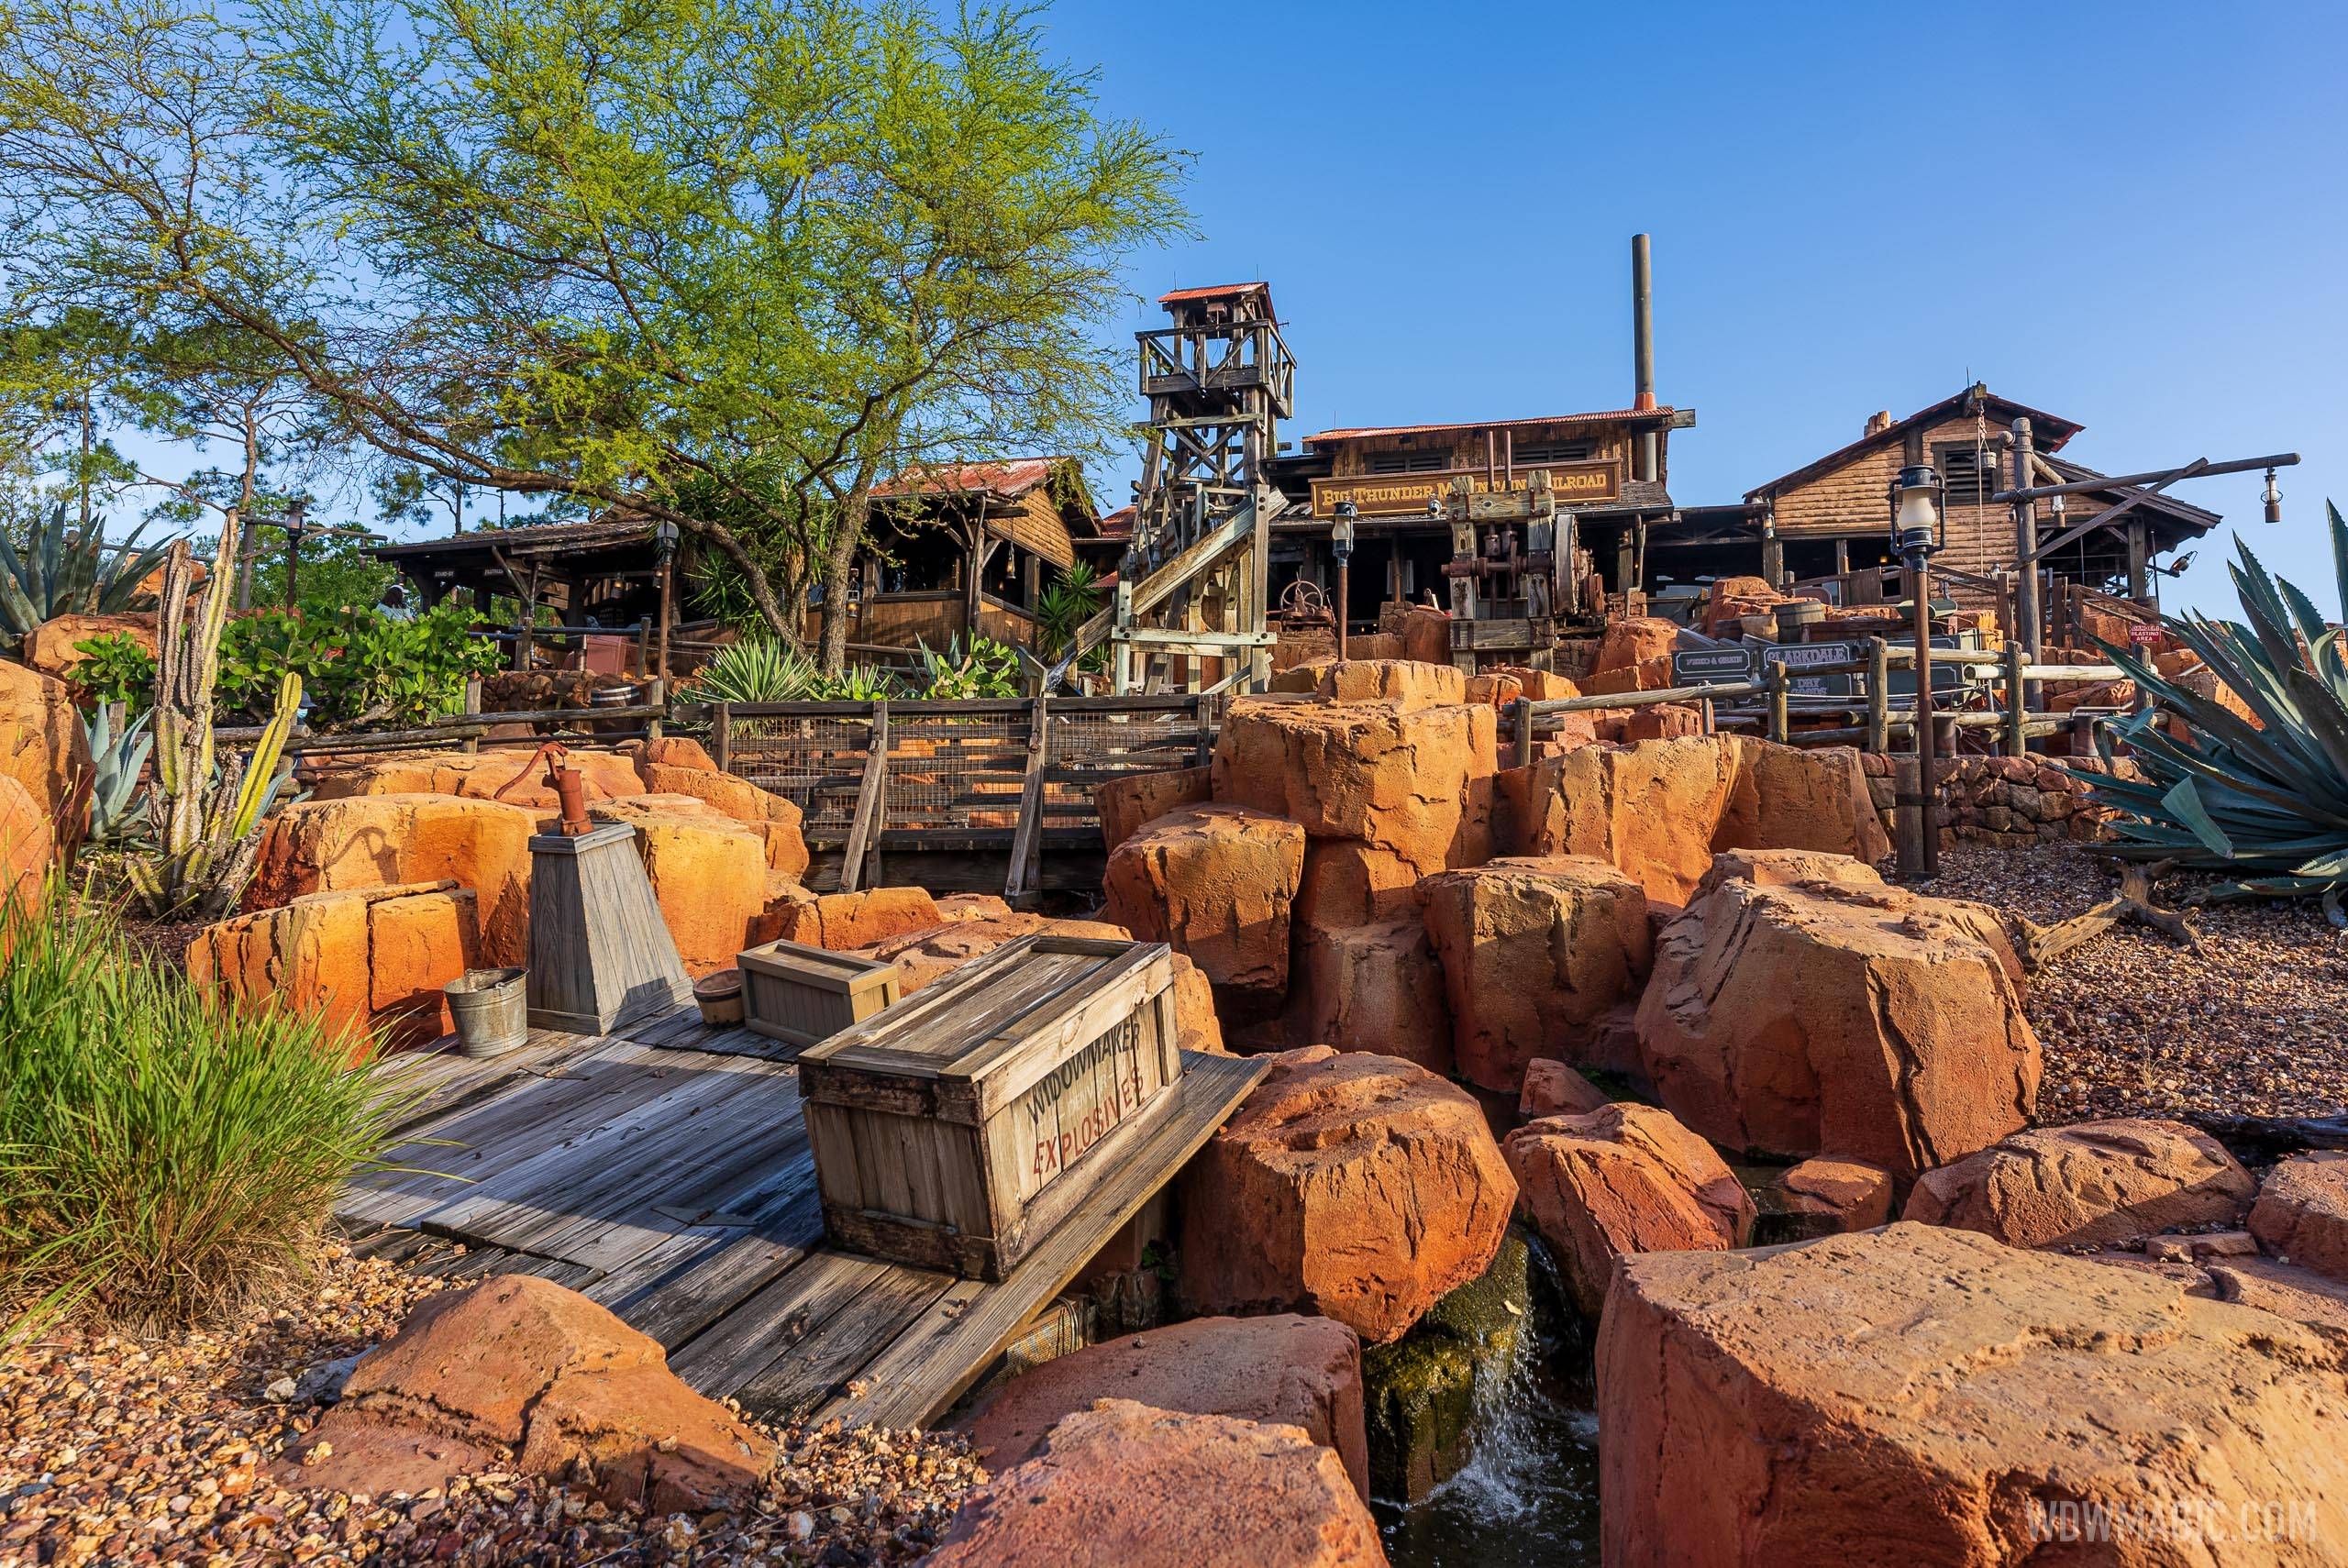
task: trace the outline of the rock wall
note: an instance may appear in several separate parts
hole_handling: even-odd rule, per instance
[[[2099,756],[2066,758],[2059,763],[2035,756],[1968,756],[1937,760],[1936,772],[1944,847],[1967,844],[2019,848],[2055,841],[2092,842],[2110,836],[2109,823],[2121,813],[2093,802],[2091,781],[2069,776],[2065,767],[2094,775],[2110,771]],[[1869,796],[1887,835],[1896,835],[1892,756],[1865,753],[1861,758]],[[2123,759],[2118,764],[2118,777],[2135,778],[2135,766]]]

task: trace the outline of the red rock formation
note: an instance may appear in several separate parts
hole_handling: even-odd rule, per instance
[[[526,963],[530,862],[527,840],[539,830],[540,812],[500,801],[435,793],[367,795],[297,802],[280,811],[266,828],[255,878],[244,902],[249,911],[284,904],[305,894],[446,880],[476,891],[483,961],[499,966]]]
[[[531,761],[531,753],[517,747],[502,747],[469,754],[452,750],[372,753],[327,758],[305,766],[313,801],[334,801],[356,797],[429,793],[472,799],[496,799],[537,812],[550,812],[560,804],[554,790],[545,783],[546,763]],[[591,802],[645,794],[633,757],[619,753],[581,748],[570,751],[564,760],[583,775]]]
[[[1960,1159],[2026,1126],[2035,1102],[2042,1056],[1999,952],[1986,943],[1970,923],[1975,914],[1892,888],[1821,884],[1767,887],[1724,880],[1665,930],[1636,1018],[1642,1055],[1659,1099],[1689,1126],[1724,1147],[1800,1158],[1829,1153],[1866,1160],[1903,1177]]]
[[[1445,994],[1444,974],[1423,925],[1414,917],[1391,922],[1305,932],[1297,945],[1298,981],[1290,990],[1295,1008],[1290,1035],[1346,1051],[1362,1051],[1401,1058],[1447,1077],[1454,1070],[1453,1032]]]
[[[1276,1004],[1288,988],[1290,908],[1301,878],[1305,845],[1304,830],[1295,823],[1237,806],[1208,805],[1181,808],[1144,825],[1110,854],[1104,878],[1103,920],[1127,928],[1140,941],[1163,941],[1191,958],[1217,988]]]
[[[2306,1153],[2279,1162],[2265,1179],[2248,1220],[2253,1233],[2273,1253],[2338,1281],[2348,1283],[2348,1151]]]
[[[1386,1568],[1375,1522],[1334,1451],[1316,1445],[1297,1427],[1160,1410],[1123,1399],[1106,1399],[1058,1423],[1039,1455],[1007,1471],[968,1498],[925,1568],[1007,1568],[1048,1563],[1056,1568]]]
[[[780,939],[840,951],[868,948],[892,938],[946,926],[929,893],[921,888],[892,888],[856,892],[794,896],[771,904],[760,924],[759,941]]]
[[[1569,1293],[1585,1317],[1598,1317],[1617,1258],[1644,1251],[1740,1248],[1749,1240],[1756,1211],[1749,1195],[1711,1146],[1660,1109],[1614,1101],[1586,1114],[1537,1120],[1511,1132],[1504,1148],[1527,1210],[1556,1260]]]
[[[84,727],[66,683],[25,666],[0,659],[0,777],[11,778],[25,788],[44,817],[55,824],[78,783],[89,771],[90,761]]]
[[[1305,847],[1302,875],[1292,907],[1292,923],[1301,929],[1331,930],[1417,916],[1416,885],[1423,874],[1414,864],[1391,852],[1348,840],[1309,839]]]
[[[2028,1561],[2139,1566],[2331,1561],[2348,1534],[2348,1348],[2280,1315],[2196,1298],[2173,1279],[2005,1246],[1973,1233],[1904,1223],[1794,1247],[1740,1253],[1652,1253],[1626,1260],[1606,1305],[1598,1350],[1602,1556],[1611,1568],[1802,1568],[1828,1562],[1863,1568],[1998,1568]],[[2292,1520],[2291,1534],[2243,1540],[2243,1520]]]
[[[1622,617],[1607,623],[1600,640],[1593,673],[1600,673],[1631,668],[1657,657],[1668,658],[1678,646],[1679,629],[1676,623],[1662,617]]]
[[[153,657],[158,649],[157,615],[152,611],[109,614],[66,614],[45,622],[24,638],[22,661],[39,672],[72,683],[73,671],[90,657],[80,651],[78,644],[105,635],[122,635]]]
[[[364,1357],[353,1371],[338,1405],[294,1444],[277,1470],[283,1484],[372,1494],[426,1491],[467,1472],[507,1468],[553,1480],[583,1464],[607,1504],[639,1504],[654,1514],[747,1504],[774,1457],[773,1444],[714,1402],[694,1393],[668,1370],[660,1345],[583,1297],[531,1275],[503,1275],[426,1298],[394,1338]]]
[[[296,897],[290,904],[233,917],[197,933],[185,952],[190,980],[252,1007],[280,1006],[322,1018],[336,1035],[379,1031],[385,1050],[429,1044],[451,1027],[442,988],[482,963],[475,894],[471,889],[437,882],[349,889]]]
[[[1490,853],[1490,780],[1496,767],[1494,710],[1471,704],[1405,710],[1390,703],[1341,703],[1245,698],[1235,702],[1221,729],[1213,767],[1215,797],[1299,823],[1312,839],[1347,840],[1390,852],[1423,871],[1481,862]]]
[[[1570,1063],[1551,1059],[1535,1059],[1526,1064],[1518,1107],[1519,1121],[1532,1121],[1553,1117],[1582,1115],[1600,1110],[1611,1102],[1607,1095]]]
[[[1445,1293],[1480,1275],[1499,1251],[1516,1188],[1474,1099],[1424,1069],[1400,1059],[1314,1047],[1281,1054],[1262,1083],[1182,1174],[1180,1196],[1185,1221],[1180,1293],[1193,1310],[1207,1314],[1301,1309],[1336,1319],[1375,1343],[1395,1340]]]
[[[1621,1003],[1635,999],[1654,960],[1645,897],[1637,883],[1605,861],[1581,856],[1501,858],[1481,867],[1431,875],[1418,886],[1425,923],[1445,976],[1459,1072],[1480,1087],[1512,1095],[1521,1086],[1526,1063],[1538,1056],[1635,1071],[1640,1063],[1599,1060],[1600,1021]]]
[[[37,918],[46,908],[46,896],[55,845],[49,815],[20,781],[0,773],[0,920],[11,910],[17,918]],[[0,957],[5,957],[6,948],[0,945]]]
[[[2239,1222],[2256,1190],[2251,1176],[2214,1139],[2180,1122],[2121,1119],[2020,1132],[1977,1154],[1920,1176],[1902,1213],[1907,1220],[1973,1230],[2017,1247],[2111,1244],[2181,1227]]]
[[[1865,1230],[1889,1220],[1895,1188],[1890,1174],[1865,1162],[1821,1155],[1797,1164],[1780,1173],[1775,1185],[1778,1198],[1787,1211],[1820,1220],[1820,1228],[1842,1231]]]
[[[1468,701],[1466,675],[1446,662],[1438,663],[1355,657],[1330,663],[1320,669],[1314,693],[1325,702],[1388,702],[1408,710],[1459,704]]]
[[[1094,795],[1106,850],[1113,852],[1145,824],[1173,811],[1211,801],[1211,767],[1203,766],[1126,774],[1096,786]]]
[[[1279,1314],[1265,1317],[1198,1319],[1096,1344],[1032,1367],[984,1397],[961,1425],[989,1470],[998,1474],[1037,1454],[1055,1424],[1106,1397],[1129,1399],[1162,1410],[1290,1425],[1301,1429],[1312,1441],[1336,1452],[1357,1490],[1367,1497],[1368,1485],[1359,1341],[1350,1329],[1326,1319]]]

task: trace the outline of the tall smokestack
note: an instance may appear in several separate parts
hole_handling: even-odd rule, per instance
[[[1643,411],[1656,408],[1650,236],[1642,232],[1632,237],[1634,356],[1634,408]],[[1658,478],[1658,437],[1650,431],[1641,436],[1640,478],[1652,482]]]

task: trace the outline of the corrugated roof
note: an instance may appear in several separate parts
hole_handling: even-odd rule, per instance
[[[1135,525],[1137,511],[1134,504],[1129,503],[1110,513],[1099,519],[1097,526],[1100,536],[1106,538],[1130,538]]]
[[[1302,438],[1308,445],[1329,441],[1450,431],[1487,429],[1497,430],[1588,423],[1619,424],[1646,422],[1667,423],[1677,411],[1669,405],[1643,410],[1628,409],[1587,412],[1550,416],[1369,427],[1345,427],[1324,431]]]
[[[961,463],[915,465],[874,486],[872,495],[880,498],[987,493],[1003,500],[1016,500],[1049,479],[1057,466],[1073,460],[1068,458],[1054,456]]]
[[[656,525],[652,520],[637,517],[613,518],[606,516],[588,520],[504,527],[477,527],[466,533],[420,541],[371,547],[367,553],[382,559],[453,552],[484,552],[502,549],[534,550],[560,546],[578,547],[648,542]]]
[[[2110,492],[2114,499],[2132,498],[2134,510],[2168,514],[2190,528],[2204,532],[2223,523],[2220,513],[2194,505],[2165,491],[2157,492],[2135,487],[2115,485]],[[2050,458],[2047,464],[2067,481],[2104,479],[2108,476],[2083,465],[2057,458]],[[2042,502],[2042,531],[2045,526],[2043,506]],[[2085,521],[2082,516],[2072,521]]]
[[[1263,292],[1268,294],[1268,282],[1262,281],[1250,282],[1169,291],[1157,297],[1157,304],[1166,304],[1201,299],[1244,294],[1255,292]]]

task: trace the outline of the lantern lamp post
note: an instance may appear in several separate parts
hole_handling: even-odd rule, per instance
[[[1336,586],[1335,613],[1337,658],[1342,661],[1346,657],[1347,617],[1349,603],[1349,563],[1354,549],[1357,507],[1352,500],[1343,500],[1336,502],[1331,534],[1332,553],[1336,568]]]
[[[1890,544],[1906,569],[1913,602],[1914,667],[1917,690],[1915,734],[1918,767],[1917,804],[1920,823],[1919,871],[1927,881],[1937,877],[1938,823],[1928,558],[1943,543],[1945,486],[1942,476],[1931,466],[1919,464],[1901,468],[1889,485]]]

